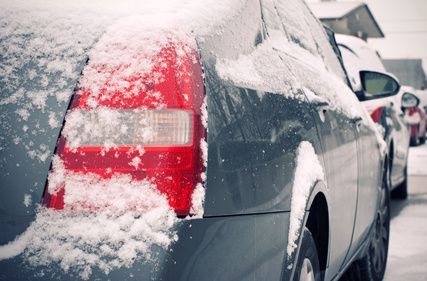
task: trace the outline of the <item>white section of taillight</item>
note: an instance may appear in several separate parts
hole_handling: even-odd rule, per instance
[[[70,148],[97,146],[102,146],[106,147],[119,146],[141,145],[146,146],[188,146],[192,144],[193,125],[192,118],[192,112],[188,110],[154,110],[138,109],[128,110],[104,108],[92,109],[94,110],[78,109],[70,111],[67,116],[63,134],[67,138],[66,146]]]

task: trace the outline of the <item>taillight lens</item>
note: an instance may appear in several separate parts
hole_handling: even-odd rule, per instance
[[[62,133],[66,137],[68,147],[75,148],[81,147],[100,146],[106,147],[113,146],[130,146],[134,145],[151,146],[188,146],[192,144],[193,127],[192,116],[192,112],[188,110],[155,110],[145,109],[121,110],[106,108],[91,110],[74,110],[69,113],[67,119],[67,125]]]
[[[151,60],[152,67],[149,72],[135,70],[131,61],[125,65],[99,63],[95,60],[90,60],[83,73],[82,81],[71,102],[62,133],[57,148],[57,154],[62,161],[66,171],[86,174],[93,173],[107,179],[115,174],[126,174],[137,180],[147,179],[157,186],[158,191],[166,195],[170,206],[180,215],[184,216],[189,214],[191,206],[191,196],[196,185],[202,181],[203,163],[200,145],[205,136],[205,129],[201,120],[201,111],[204,95],[204,88],[201,65],[197,52],[187,44],[174,41],[164,46]],[[44,204],[52,208],[60,209],[64,208],[64,197],[67,193],[67,189],[61,188],[53,195],[47,187],[44,198]],[[102,81],[96,81],[97,87],[91,87],[90,82],[94,80],[85,76],[95,73]]]
[[[383,107],[379,107],[375,109],[371,114],[371,118],[372,118],[374,122],[378,123],[381,116],[383,112]]]

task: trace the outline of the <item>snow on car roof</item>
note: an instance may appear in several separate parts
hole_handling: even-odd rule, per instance
[[[365,4],[361,2],[330,2],[320,2],[318,3],[314,2],[310,3],[310,7],[316,16],[321,19],[330,19],[341,18],[360,6]]]
[[[348,48],[357,55],[360,60],[361,66],[366,70],[371,70],[383,72],[387,72],[377,52],[366,42],[361,39],[354,36],[340,34],[336,34],[336,40],[339,45],[343,45]]]

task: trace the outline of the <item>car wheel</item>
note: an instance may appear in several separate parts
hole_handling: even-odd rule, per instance
[[[380,204],[370,237],[369,245],[364,256],[359,260],[355,261],[350,267],[344,275],[341,280],[358,281],[379,281],[383,280],[387,262],[389,240],[390,220],[390,198],[389,193],[390,175],[388,171],[384,177],[380,197],[381,197]]]
[[[395,199],[400,199],[402,200],[407,199],[408,195],[408,180],[407,171],[407,167],[405,167],[404,172],[404,181],[400,184],[394,189],[393,189],[391,193],[391,197]]]
[[[425,144],[426,140],[426,136],[424,135],[420,137],[419,142],[421,144]]]
[[[320,281],[321,274],[320,269],[316,246],[313,238],[310,231],[304,226],[303,236],[301,246],[299,252],[298,260],[296,266],[293,281]]]
[[[419,132],[419,128],[417,126],[416,134],[413,136],[411,136],[410,141],[410,146],[418,146],[420,142]]]

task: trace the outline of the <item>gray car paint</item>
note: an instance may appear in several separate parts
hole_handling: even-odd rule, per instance
[[[356,151],[357,128],[335,112],[330,113],[329,122],[341,126],[328,128],[318,120],[317,109],[312,107],[301,90],[300,100],[287,96],[234,85],[221,80],[215,70],[215,59],[211,54],[214,49],[216,57],[233,57],[242,49],[249,49],[260,42],[260,34],[243,31],[247,15],[242,14],[219,35],[200,44],[205,75],[209,120],[208,140],[209,158],[207,172],[205,218],[192,221],[183,221],[177,226],[179,239],[169,251],[155,249],[156,260],[154,264],[138,262],[129,269],[125,268],[110,273],[107,278],[121,280],[131,279],[135,276],[144,280],[270,280],[289,279],[288,273],[283,270],[289,222],[290,198],[295,166],[296,149],[301,141],[306,140],[311,142],[326,168],[328,180],[332,183],[328,188],[330,192],[336,194],[334,204],[332,219],[335,225],[331,239],[339,239],[342,227],[348,230],[339,253],[331,252],[328,259],[333,265],[327,278],[332,278],[343,265],[345,257],[350,249],[353,225],[356,215],[355,207],[357,195],[357,176],[359,172]],[[16,277],[20,279],[75,279],[79,277],[67,274],[57,267],[33,268],[27,266],[20,256],[14,259],[0,262],[1,278],[9,280]],[[336,171],[332,162],[333,148],[343,148],[339,156],[343,157],[347,154],[346,145],[351,147],[352,157],[356,158],[350,166],[341,166],[342,170]],[[50,165],[46,162],[33,168],[40,174],[35,181],[44,182]],[[28,190],[24,189],[15,198],[17,209],[22,204],[23,196]],[[50,148],[54,147],[58,133],[58,129],[50,134],[52,138]],[[97,271],[91,276],[95,279],[105,279],[103,273]],[[351,206],[342,192],[341,188],[348,188]],[[339,225],[341,215],[345,216],[350,224]],[[42,185],[33,200],[37,202],[41,198]],[[31,215],[26,222],[14,234],[21,232],[31,219]],[[322,137],[326,134],[333,134],[331,142]],[[244,12],[255,13],[258,9],[254,6]],[[273,139],[270,132],[275,130],[281,133]],[[295,124],[282,131],[282,126],[290,123]],[[240,34],[233,41],[229,34]],[[375,189],[377,173],[373,177],[375,185],[370,187]],[[340,128],[342,135],[333,135]],[[377,167],[380,161],[369,163]],[[64,113],[65,105],[57,111]],[[259,5],[258,1],[251,1],[252,5]],[[352,177],[346,177],[350,168]],[[76,80],[68,86],[74,88]],[[240,48],[228,48],[241,44]],[[11,233],[4,241],[10,241]],[[346,186],[339,186],[343,182],[347,182]],[[40,125],[48,127],[47,122]],[[82,66],[86,60],[82,58]]]
[[[38,206],[41,200],[51,161],[51,155],[55,148],[61,126],[53,128],[49,125],[49,114],[53,112],[58,116],[61,124],[64,115],[67,108],[68,102],[59,103],[54,97],[48,97],[44,110],[34,110],[27,121],[17,118],[15,113],[23,104],[32,102],[28,99],[20,103],[0,105],[0,110],[2,118],[1,124],[7,126],[2,130],[0,157],[0,230],[0,244],[4,244],[14,239],[16,235],[22,233],[33,219]],[[46,160],[42,160],[37,157],[30,157],[29,153],[33,150],[37,151],[45,146]],[[0,87],[2,95],[9,96],[14,93],[13,89],[8,88],[0,78]],[[77,81],[67,81],[66,85],[60,90],[73,89],[77,86]],[[34,65],[23,65],[21,71],[40,70]],[[24,198],[26,194],[30,195],[32,203],[28,207],[24,205]],[[24,84],[26,89],[34,91],[34,85],[26,80]],[[85,63],[87,58],[81,57],[81,68]],[[29,127],[27,132],[22,131],[24,125]],[[20,138],[19,142],[15,143],[18,136]],[[51,76],[52,81],[58,77]]]
[[[90,280],[137,280],[180,280],[184,281],[215,280],[278,280],[285,274],[282,270],[284,261],[284,246],[287,242],[287,234],[289,222],[289,212],[271,214],[208,218],[193,220],[184,220],[175,227],[179,238],[178,242],[172,245],[170,249],[153,248],[151,262],[137,262],[130,268],[123,268],[114,270],[107,276],[98,270],[93,271]],[[35,268],[28,265],[20,255],[19,257],[0,262],[0,280],[16,281],[21,280],[82,280],[77,274],[71,271],[66,273],[57,265]],[[285,281],[290,277],[283,276]]]

